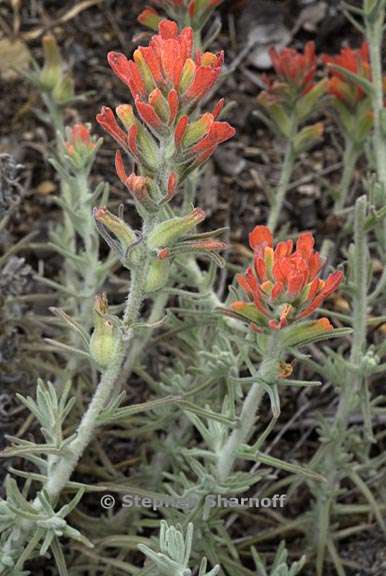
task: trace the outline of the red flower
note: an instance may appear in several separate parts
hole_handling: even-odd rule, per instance
[[[71,128],[66,130],[67,138],[64,144],[67,153],[70,157],[74,165],[80,168],[85,166],[93,156],[94,151],[97,145],[96,141],[91,135],[89,127],[82,123],[78,123]]]
[[[193,32],[191,28],[187,27],[180,32],[175,22],[168,20],[162,20],[159,25],[159,34],[152,37],[149,47],[139,47],[134,53],[133,60],[128,60],[125,55],[117,52],[109,52],[108,61],[115,74],[128,86],[136,103],[137,108],[140,114],[148,124],[158,129],[161,122],[168,124],[174,123],[178,112],[185,106],[197,101],[209,92],[220,74],[223,61],[223,54],[199,53],[193,54]],[[155,93],[157,97],[154,103]]]
[[[121,53],[113,52],[108,53],[108,61],[114,72],[129,88],[135,103],[137,116],[129,103],[117,107],[116,114],[125,130],[120,126],[111,108],[103,107],[96,120],[141,167],[143,176],[152,178],[159,168],[161,150],[159,142],[164,142],[173,176],[166,174],[158,195],[161,202],[170,200],[176,192],[177,185],[192,171],[208,159],[220,144],[233,136],[235,131],[228,123],[217,120],[225,103],[221,99],[214,107],[213,113],[206,113],[191,122],[190,117],[199,101],[212,87],[220,73],[224,54],[193,52],[193,30],[187,27],[179,31],[176,22],[164,20],[159,24],[159,33],[151,38],[149,46],[137,48],[131,61]],[[154,203],[155,198],[147,198],[144,187],[134,186],[131,178],[129,189],[135,197],[147,205],[149,209],[154,209],[158,202]],[[123,164],[118,161],[117,168],[119,176],[124,184],[128,186],[128,177],[123,174]]]
[[[280,82],[287,84],[292,88],[295,88],[300,94],[304,95],[313,88],[315,75],[317,68],[317,58],[315,52],[315,46],[314,42],[308,42],[305,46],[304,53],[299,52],[291,48],[285,48],[279,52],[275,48],[271,48],[270,53],[272,64],[278,77]]]
[[[235,302],[231,306],[232,311],[261,327],[268,327],[272,329],[279,329],[284,327],[288,324],[308,316],[321,305],[324,300],[337,289],[343,278],[343,273],[339,271],[334,272],[324,281],[319,276],[322,266],[321,258],[318,252],[314,251],[314,239],[312,234],[308,232],[300,234],[294,249],[292,240],[280,242],[273,249],[273,241],[272,234],[269,228],[265,226],[256,226],[249,236],[250,247],[254,250],[254,259],[253,266],[248,267],[245,274],[238,274],[237,280],[244,293],[250,298],[250,303],[242,301]]]
[[[185,28],[180,32],[175,22],[164,20],[159,24],[159,34],[153,36],[148,47],[140,47],[134,53],[134,60],[129,60],[121,53],[112,52],[108,53],[108,61],[114,72],[130,89],[141,122],[137,119],[132,107],[128,104],[117,106],[116,113],[126,130],[120,127],[111,109],[103,107],[97,119],[100,125],[140,164],[147,169],[146,175],[152,176],[159,166],[159,145],[157,140],[165,139],[175,144],[175,150],[168,148],[168,152],[176,167],[175,176],[179,182],[211,156],[219,144],[226,141],[236,133],[228,123],[217,121],[225,102],[221,99],[215,106],[213,113],[202,114],[197,120],[190,122],[190,117],[185,112],[191,113],[195,105],[212,87],[220,72],[223,61],[223,54],[202,53],[198,52],[193,56],[193,33],[191,28]],[[168,198],[172,197],[175,190],[172,185],[167,185],[164,195]]]
[[[78,123],[71,128],[69,132],[69,136],[65,144],[67,152],[70,156],[74,155],[77,152],[89,152],[94,150],[96,146],[95,142],[92,138],[89,128],[83,123]]]
[[[335,56],[327,55],[322,56],[323,63],[327,65],[330,76],[328,87],[329,93],[345,103],[354,106],[366,97],[366,93],[358,84],[351,81],[339,71],[334,69],[331,65],[336,65],[347,70],[349,72],[360,76],[367,80],[371,80],[371,69],[369,59],[369,50],[368,43],[364,42],[360,49],[343,48],[339,54]]]

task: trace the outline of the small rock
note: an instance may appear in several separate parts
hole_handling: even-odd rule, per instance
[[[53,181],[49,180],[44,180],[46,181],[42,181],[37,187],[36,190],[39,195],[44,196],[48,195],[56,191],[57,187]]]
[[[245,159],[240,154],[240,153],[233,149],[219,149],[216,153],[215,160],[218,165],[223,173],[229,176],[235,177],[239,175],[245,168],[247,163]]]

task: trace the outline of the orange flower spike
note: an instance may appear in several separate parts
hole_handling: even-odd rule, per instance
[[[285,48],[279,52],[274,47],[270,51],[270,55],[273,67],[280,80],[293,86],[300,90],[301,94],[306,94],[314,85],[314,79],[317,68],[317,58],[315,52],[315,42],[307,42],[303,53],[297,51],[291,48]]]
[[[91,134],[89,129],[86,125],[81,123],[77,123],[70,129],[69,134],[69,138],[65,143],[65,147],[67,152],[69,156],[73,156],[78,153],[81,156],[89,156],[91,152],[95,149],[96,145],[95,141],[92,139]]]
[[[136,114],[128,103],[117,107],[117,115],[126,129],[127,134],[120,128],[111,110],[104,108],[98,117],[98,121],[126,151],[130,152],[137,162],[146,168],[150,176],[157,170],[159,147],[158,140],[174,138],[176,149],[174,154],[176,175],[181,182],[190,172],[208,160],[219,145],[235,135],[235,129],[227,123],[216,121],[224,105],[223,99],[215,106],[213,113],[204,114],[195,121],[191,121],[197,101],[208,93],[219,75],[224,58],[222,52],[216,55],[209,52],[202,54],[198,52],[193,59],[193,30],[189,27],[179,30],[175,21],[163,20],[159,24],[159,33],[152,37],[148,47],[139,47],[134,53],[133,60],[128,60],[125,55],[117,52],[109,52],[108,61],[113,71],[129,88],[135,102]]]
[[[294,247],[291,240],[280,242],[274,248],[272,235],[270,229],[265,226],[256,226],[249,236],[249,243],[254,252],[254,266],[247,269],[246,273],[237,275],[237,282],[245,294],[251,299],[257,310],[268,318],[268,324],[271,329],[281,329],[290,324],[308,316],[320,306],[324,300],[338,288],[343,278],[343,273],[339,271],[334,272],[324,281],[318,277],[321,267],[321,259],[319,254],[313,250],[315,242],[312,234],[308,232],[300,234]]]
[[[369,46],[365,41],[359,49],[343,48],[339,54],[335,56],[327,55],[322,55],[322,61],[328,68],[331,76],[328,85],[328,90],[331,95],[348,104],[355,105],[365,98],[366,94],[363,88],[347,79],[339,70],[335,70],[331,65],[336,65],[341,67],[354,74],[361,76],[367,80],[371,80],[371,68],[369,58]]]

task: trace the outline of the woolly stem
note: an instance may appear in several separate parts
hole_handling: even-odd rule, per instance
[[[325,456],[323,470],[327,483],[319,488],[316,506],[317,526],[317,558],[316,562],[317,576],[323,576],[326,551],[329,535],[330,519],[341,477],[341,457],[351,414],[358,403],[358,397],[364,384],[363,377],[360,373],[360,366],[366,347],[368,270],[367,261],[368,255],[366,229],[367,197],[363,196],[357,200],[355,208],[354,254],[353,275],[354,294],[353,299],[353,338],[350,357],[350,364],[351,370],[347,370],[347,377],[344,381],[334,422],[330,431],[331,442]]]
[[[375,156],[378,181],[383,185],[383,193],[386,194],[386,136],[384,127],[386,115],[384,105],[384,88],[382,64],[383,31],[385,16],[385,8],[384,3],[380,3],[377,16],[375,18],[365,17],[366,29],[366,34],[369,45],[371,67],[372,73],[372,103],[374,118],[373,147]]]
[[[268,220],[268,226],[273,233],[277,226],[283,206],[285,198],[290,182],[295,165],[296,155],[293,145],[293,140],[297,131],[297,124],[294,118],[292,120],[291,134],[286,144],[286,148],[279,183],[273,197]]]
[[[237,457],[237,451],[250,437],[253,432],[256,418],[256,414],[260,405],[264,392],[262,380],[270,381],[278,375],[278,365],[280,358],[281,352],[279,336],[279,332],[274,332],[271,337],[267,346],[267,351],[258,371],[255,382],[250,389],[244,401],[239,418],[239,424],[232,432],[223,446],[218,455],[217,462],[217,476],[220,481],[224,481],[228,477],[232,470]]]
[[[97,427],[97,421],[99,416],[112,394],[119,377],[123,361],[130,346],[134,335],[134,330],[129,327],[125,337],[125,341],[119,341],[114,359],[103,374],[95,393],[81,421],[75,438],[67,449],[66,454],[62,455],[52,469],[44,488],[48,494],[53,500],[58,497],[71,476],[80,458],[90,442]],[[144,295],[144,285],[146,274],[142,273],[133,274],[130,293],[127,302],[125,317],[129,326],[137,320]],[[26,521],[22,529],[16,528],[12,530],[1,552],[5,556],[15,556],[15,551],[20,552],[35,526],[34,522]],[[0,565],[0,574],[5,574],[7,570]],[[35,498],[34,505],[39,508],[39,500]],[[148,267],[144,266],[144,270]]]
[[[340,183],[337,197],[334,204],[334,213],[341,211],[345,206],[352,181],[355,168],[359,156],[357,148],[350,138],[346,138],[343,162],[343,171]]]

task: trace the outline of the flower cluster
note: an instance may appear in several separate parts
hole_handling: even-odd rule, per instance
[[[297,96],[307,94],[315,85],[315,76],[317,68],[317,60],[314,42],[308,42],[305,46],[303,54],[291,48],[285,48],[279,52],[275,48],[271,48],[270,53],[271,61],[278,78],[273,84],[269,79],[267,80],[269,89],[274,93],[281,94],[283,90],[290,91]]]
[[[251,323],[258,329],[281,329],[292,323],[305,318],[312,314],[322,303],[329,296],[337,289],[343,278],[343,273],[339,271],[332,273],[326,280],[322,280],[319,276],[322,266],[321,258],[318,252],[314,251],[314,239],[311,233],[306,232],[299,235],[294,249],[292,240],[280,242],[273,249],[273,241],[272,234],[269,228],[265,226],[256,226],[249,236],[249,242],[254,254],[253,266],[248,267],[246,273],[237,275],[237,280],[243,292],[250,298],[251,302],[237,301],[231,305],[230,310],[239,317]],[[328,321],[324,320],[325,328],[329,325]]]
[[[328,91],[331,97],[332,105],[338,117],[339,123],[345,135],[356,144],[362,144],[368,136],[373,124],[373,117],[371,99],[364,86],[366,82],[370,82],[372,77],[370,64],[368,43],[364,42],[359,49],[343,48],[337,56],[323,55],[322,60],[326,66],[329,74]]]
[[[354,108],[362,100],[366,97],[366,93],[360,85],[348,80],[347,76],[339,70],[339,68],[371,81],[371,71],[369,59],[369,46],[365,41],[359,49],[343,48],[339,54],[335,56],[324,54],[322,57],[323,64],[327,65],[330,76],[328,84],[328,92],[350,107]]]
[[[74,168],[81,168],[90,163],[94,156],[97,147],[97,143],[94,137],[91,136],[89,125],[86,125],[82,123],[77,123],[73,127],[66,130],[67,134],[67,138],[64,143],[65,150],[71,161]]]
[[[171,176],[180,182],[193,170],[198,167],[212,155],[218,145],[232,137],[236,131],[227,123],[216,120],[223,107],[222,100],[218,103],[212,113],[206,113],[193,122],[190,118],[192,113],[202,99],[212,88],[220,73],[224,54],[202,53],[193,49],[193,33],[191,28],[185,28],[180,32],[175,22],[164,20],[159,24],[159,34],[152,38],[149,46],[137,48],[131,61],[121,53],[113,52],[108,53],[108,61],[114,72],[130,89],[139,119],[130,104],[117,106],[116,113],[125,129],[120,126],[112,110],[104,107],[97,117],[99,123],[137,162],[143,169],[146,176],[152,177],[159,169],[161,163],[166,164],[164,189],[168,191]],[[126,182],[127,178],[123,174],[121,162],[118,158],[120,173]]]
[[[223,0],[152,0],[153,4],[160,8],[164,9],[170,18],[172,18],[181,24],[188,22],[191,27],[195,30],[200,30],[205,24],[215,8],[221,4]],[[162,17],[156,9],[148,6],[141,13],[138,18],[140,23],[153,30],[157,30]]]
[[[274,48],[269,51],[276,76],[273,80],[267,74],[262,77],[267,88],[261,92],[257,100],[267,118],[267,122],[279,136],[292,140],[294,149],[297,153],[301,152],[323,134],[323,125],[319,123],[307,127],[299,134],[298,143],[294,140],[299,123],[306,121],[314,111],[325,91],[326,85],[325,81],[316,82],[315,77],[317,69],[317,58],[315,52],[315,46],[313,42],[307,42],[303,53],[287,47],[279,52]]]

